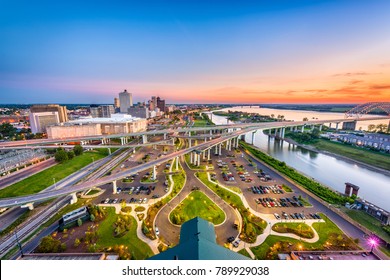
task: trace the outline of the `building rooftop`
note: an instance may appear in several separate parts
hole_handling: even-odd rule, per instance
[[[130,122],[134,121],[141,120],[141,118],[130,116],[132,115],[124,114],[111,114],[111,118],[80,118],[76,120],[69,121],[69,123],[115,123]]]
[[[197,217],[188,221],[182,225],[180,235],[180,241],[178,245],[150,258],[152,260],[226,260],[249,260],[249,258],[216,244],[216,238],[213,224],[201,218]]]

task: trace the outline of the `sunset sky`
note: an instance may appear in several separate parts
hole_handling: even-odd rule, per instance
[[[390,0],[283,1],[273,0],[243,1],[102,1],[98,0],[92,1],[21,1],[0,1],[0,103],[113,103],[113,99],[124,88],[133,93],[134,101],[146,101],[153,95],[159,95],[169,103],[360,103],[368,101],[390,101]]]

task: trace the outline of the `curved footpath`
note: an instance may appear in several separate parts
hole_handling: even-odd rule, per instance
[[[223,200],[203,184],[201,184],[195,176],[193,171],[184,163],[183,159],[180,160],[187,179],[183,188],[179,194],[163,207],[157,215],[155,224],[159,229],[160,235],[168,246],[179,243],[180,226],[173,225],[169,220],[169,214],[180,202],[186,198],[188,194],[192,192],[192,188],[195,186],[206,195],[219,207],[224,211],[226,217],[224,223],[215,227],[217,238],[217,243],[223,245],[228,237],[233,236],[238,236],[238,230],[234,229],[233,224],[239,222],[239,218],[235,210]]]

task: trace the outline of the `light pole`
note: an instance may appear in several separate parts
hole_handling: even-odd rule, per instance
[[[369,243],[371,246],[370,254],[371,252],[372,254],[375,247],[376,247],[377,243],[376,239],[372,238],[370,240],[369,238]]]
[[[15,236],[17,243],[18,246],[22,257],[24,256],[21,243],[19,241],[18,234],[17,236],[17,231],[15,231]]]

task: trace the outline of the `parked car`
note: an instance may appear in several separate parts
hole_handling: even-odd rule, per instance
[[[236,240],[231,244],[236,248],[239,246],[241,240],[240,239],[238,239]]]

